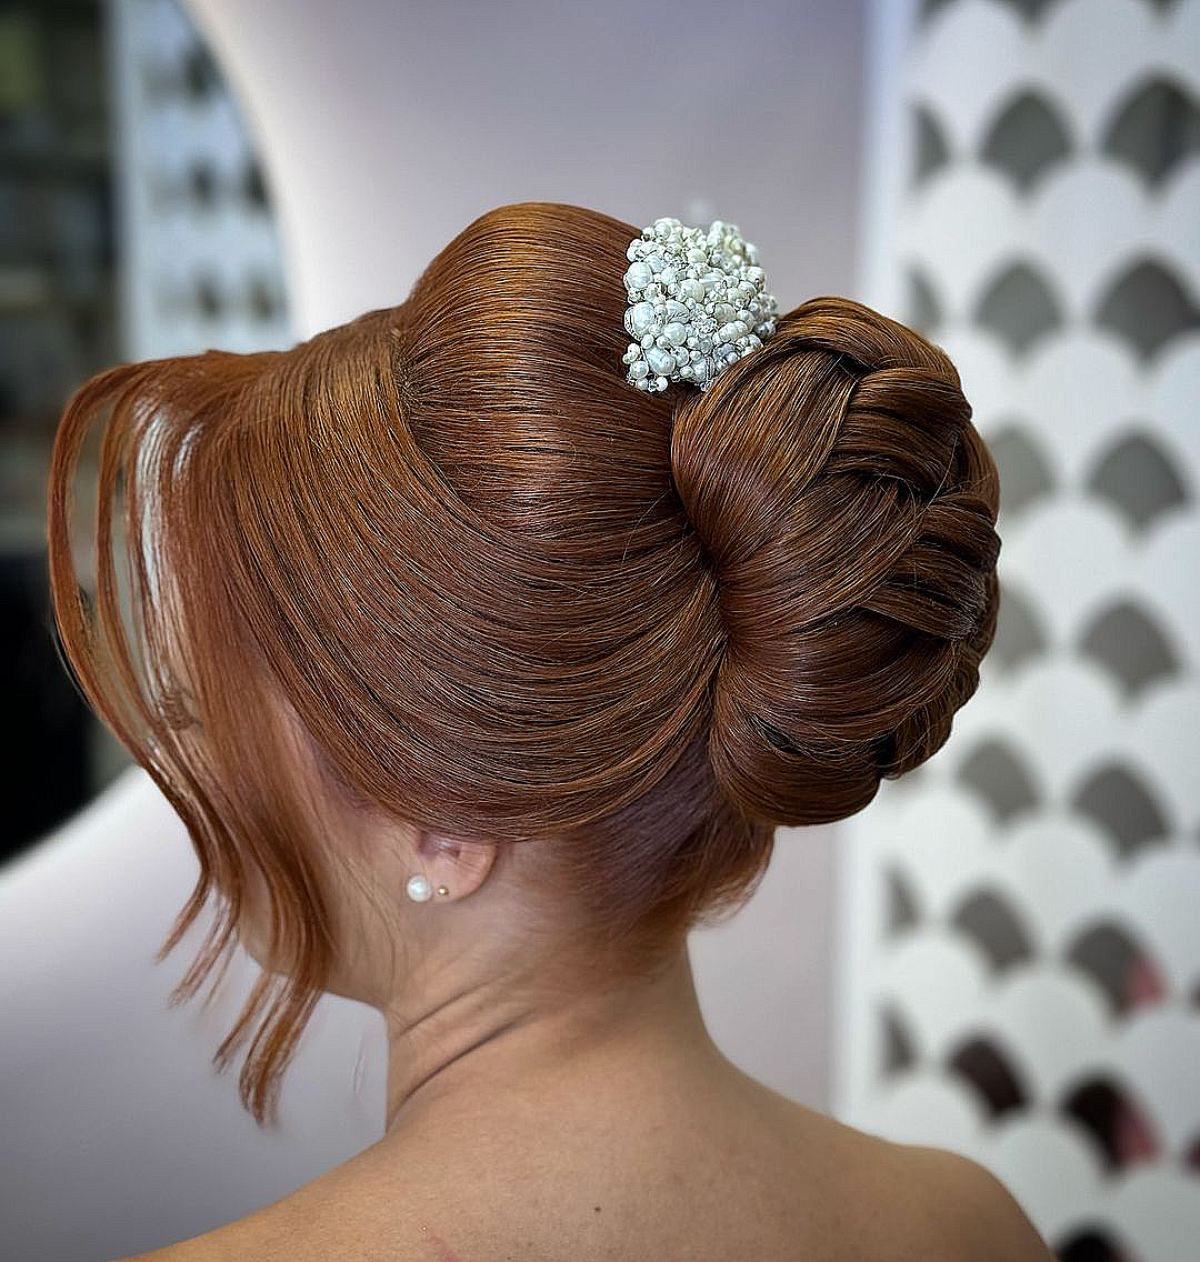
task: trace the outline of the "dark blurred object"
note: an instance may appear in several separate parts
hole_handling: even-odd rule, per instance
[[[121,357],[115,293],[115,231],[105,6],[97,0],[20,0],[0,5],[0,569],[3,585],[0,620],[6,702],[2,748],[5,821],[0,830],[0,861],[11,857],[79,808],[96,788],[88,760],[95,722],[60,660],[49,606],[45,548],[45,478],[55,426],[68,395],[83,380]]]
[[[88,750],[93,717],[60,657],[50,611],[46,557],[44,552],[0,555],[0,654],[8,674],[4,712],[5,820],[0,836],[0,864],[37,840],[80,808],[91,796]]]

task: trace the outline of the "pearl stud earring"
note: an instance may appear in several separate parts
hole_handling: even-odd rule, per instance
[[[409,878],[406,888],[407,894],[413,901],[420,902],[428,901],[432,894],[432,888],[428,879],[422,874],[416,874]]]

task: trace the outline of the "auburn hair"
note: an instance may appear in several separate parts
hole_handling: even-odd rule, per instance
[[[260,1018],[240,1076],[241,1100],[261,1124],[276,1108],[278,1084],[339,951],[326,883],[337,848],[317,834],[307,786],[287,774],[290,730],[272,699],[284,698],[329,785],[346,800],[425,829],[501,844],[553,837],[559,862],[549,871],[582,941],[644,953],[741,907],[769,863],[777,826],[835,822],[868,805],[882,781],[915,768],[946,742],[955,711],[973,694],[997,618],[998,476],[948,355],[910,328],[846,297],[818,296],[777,317],[777,333],[702,390],[682,383],[652,395],[624,380],[626,247],[640,229],[588,208],[533,202],[504,205],[478,217],[432,259],[402,304],[369,312],[282,351],[202,353],[117,365],[90,378],[69,397],[54,442],[47,495],[53,610],[66,656],[84,696],[183,818],[199,860],[199,877],[157,959],[175,948],[211,896],[221,910],[171,1001],[191,998],[232,944],[251,879],[268,891],[273,944],[287,968],[263,974],[214,1060],[223,1069]],[[84,588],[72,557],[73,482],[87,436],[98,419],[94,592]]]

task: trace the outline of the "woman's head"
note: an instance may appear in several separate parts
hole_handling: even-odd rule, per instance
[[[499,889],[489,923],[513,953],[524,939],[635,967],[746,899],[768,863],[777,826],[844,819],[943,745],[956,710],[972,693],[996,623],[997,475],[948,357],[913,331],[849,299],[817,297],[778,317],[776,334],[701,392],[682,383],[650,395],[625,381],[625,248],[638,229],[590,209],[524,202],[483,214],[435,256],[401,306],[373,311],[282,352],[202,354],[117,366],[87,381],[69,400],[55,443],[49,497],[52,589],[64,646],[90,701],[180,811],[200,859],[200,879],[162,953],[174,947],[212,894],[223,911],[177,995],[193,995],[238,931],[271,966],[218,1055],[225,1062],[265,1010],[242,1074],[243,1098],[261,1119],[320,991],[366,994],[355,968],[385,924],[415,968],[422,917],[437,915],[439,903],[405,906],[404,879],[417,861],[437,886],[443,862],[476,893]],[[70,554],[70,486],[88,429],[101,416],[97,601],[82,596]],[[107,524],[120,494],[128,569],[122,594]]]

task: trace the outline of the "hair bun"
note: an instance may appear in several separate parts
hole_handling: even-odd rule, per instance
[[[954,713],[977,689],[979,662],[993,639],[998,605],[996,518],[1000,486],[994,461],[976,429],[955,368],[944,352],[913,330],[851,299],[827,296],[812,299],[782,317],[773,340],[723,373],[707,393],[689,392],[676,406],[671,451],[675,487],[717,577],[727,644],[715,686],[710,742],[712,768],[726,795],[747,814],[782,824],[812,824],[844,818],[871,802],[883,777],[895,778],[929,758],[948,738]]]

